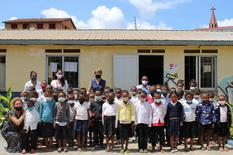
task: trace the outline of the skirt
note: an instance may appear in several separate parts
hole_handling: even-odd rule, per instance
[[[116,116],[104,116],[104,126],[103,127],[104,135],[107,135],[112,136],[116,134],[115,124],[116,122]]]
[[[133,136],[132,133],[133,133],[132,130],[132,124],[131,123],[129,124],[124,124],[120,123],[119,126],[120,133],[120,137],[121,139],[125,139],[129,138]]]
[[[173,120],[169,120],[168,129],[168,135],[170,136],[174,136],[179,137],[180,135],[181,128],[180,127],[180,120],[178,119],[171,119]]]
[[[58,124],[56,124],[55,134],[55,138],[58,140],[62,140],[67,139],[68,130],[67,126],[61,126]]]
[[[54,132],[53,123],[51,123],[41,122],[41,136],[44,138],[53,137],[54,136]]]

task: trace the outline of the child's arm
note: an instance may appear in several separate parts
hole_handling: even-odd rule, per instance
[[[151,127],[152,121],[152,109],[150,103],[148,107],[149,109],[149,127]]]
[[[53,127],[56,128],[56,120],[57,110],[57,106],[55,105],[53,109]]]
[[[180,125],[183,126],[184,117],[184,113],[182,104],[180,104],[180,118],[181,122],[180,120]]]
[[[71,118],[70,113],[69,105],[68,104],[66,112],[67,116],[67,124],[69,128],[69,123]]]
[[[39,122],[43,121],[42,120],[42,116],[43,108],[43,103],[41,101],[39,111]]]

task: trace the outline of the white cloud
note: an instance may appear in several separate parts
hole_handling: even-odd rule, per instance
[[[122,11],[122,10],[117,7],[108,8],[105,6],[100,6],[93,10],[92,12],[92,16],[87,22],[87,26],[90,28],[121,28],[125,27],[125,22],[124,15]]]
[[[68,14],[66,11],[54,8],[47,9],[42,11],[41,14],[46,18],[72,18],[72,19],[78,28],[123,28],[125,25],[124,15],[120,8],[115,7],[111,8],[107,8],[106,6],[100,6],[96,8],[96,9],[92,11],[91,18],[86,21],[78,20],[76,16]]]
[[[218,21],[218,26],[233,26],[233,18],[229,19],[225,19],[221,21]]]
[[[152,29],[167,30],[172,30],[173,28],[166,25],[165,23],[161,22],[157,25],[150,24],[149,22],[141,21],[137,21],[137,29]],[[135,23],[128,23],[127,26],[128,29],[135,29]]]
[[[184,3],[191,1],[192,0],[168,0],[164,1],[158,0],[129,0],[131,4],[135,6],[139,12],[140,16],[143,18],[149,18],[153,17],[158,10],[169,9],[174,7],[179,4]]]
[[[14,20],[18,18],[16,17],[13,17],[9,18],[9,20]]]

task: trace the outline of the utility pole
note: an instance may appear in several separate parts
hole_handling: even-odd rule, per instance
[[[135,16],[134,18],[134,22],[135,30],[137,30],[137,20]]]

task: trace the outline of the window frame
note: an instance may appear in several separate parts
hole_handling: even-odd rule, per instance
[[[37,24],[36,29],[42,30],[40,29],[44,29],[44,24],[42,23],[37,23],[36,26]],[[40,28],[40,26],[41,26],[41,27]]]
[[[0,57],[3,57],[5,61],[4,64],[5,64],[5,68],[4,73],[5,71],[4,76],[5,74],[4,81],[4,86],[2,87],[0,87],[0,93],[2,91],[6,91],[6,55],[5,54],[1,54],[0,52]]]
[[[48,69],[49,61],[49,57],[61,57],[62,59],[62,68],[60,68],[64,71],[63,72],[65,72],[64,70],[65,58],[66,57],[77,57],[78,59],[78,67],[77,69],[78,75],[77,79],[78,77],[78,87],[80,87],[80,55],[67,55],[63,54],[65,55],[61,54],[63,55],[55,54],[46,54],[45,57],[46,57],[46,61],[45,72],[46,72],[45,74],[45,78],[48,83],[48,77],[49,79],[48,74]],[[70,87],[70,83],[68,82],[69,87]],[[71,88],[75,88],[77,87],[73,87]]]
[[[196,71],[195,69],[196,75],[195,80],[196,80],[198,88],[202,90],[215,90],[217,87],[217,83],[218,79],[217,75],[218,71],[217,65],[218,55],[216,54],[212,54],[212,53],[210,54],[203,54],[205,55],[199,54],[185,54],[184,57],[184,62],[185,62],[185,58],[190,56],[194,56],[196,60]],[[203,58],[204,57],[210,57],[214,59],[214,76],[216,76],[211,78],[214,78],[213,82],[214,87],[201,87],[201,73],[200,75],[201,71],[201,58]],[[185,63],[184,65],[184,75],[186,74],[185,71]],[[185,80],[185,77],[184,78]]]

